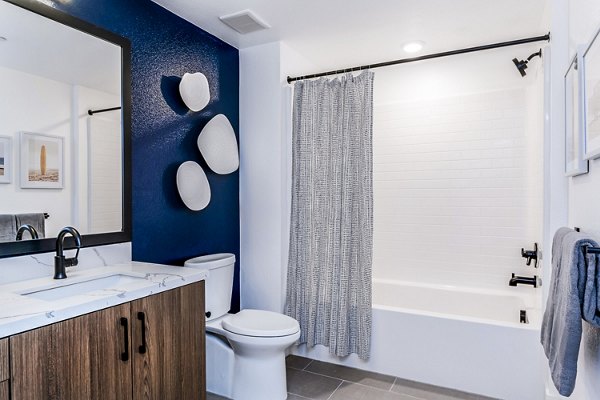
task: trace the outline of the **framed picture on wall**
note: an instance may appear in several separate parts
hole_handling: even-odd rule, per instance
[[[600,41],[598,31],[582,54],[582,80],[584,91],[584,102],[583,106],[585,137],[585,159],[594,159],[600,157]]]
[[[20,184],[21,188],[63,189],[64,173],[63,137],[25,132],[21,132],[20,137]]]
[[[12,141],[10,137],[0,136],[0,184],[5,183],[10,183],[12,175]]]
[[[588,162],[584,157],[583,114],[581,106],[582,101],[581,76],[581,71],[579,67],[581,63],[580,55],[575,55],[570,64],[564,76],[565,102],[565,176],[575,176],[588,173]]]

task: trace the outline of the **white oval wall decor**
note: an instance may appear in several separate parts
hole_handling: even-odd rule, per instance
[[[201,110],[210,102],[210,91],[207,79],[205,75],[199,72],[195,73],[185,73],[181,80],[179,87],[181,98],[189,109],[196,112]]]
[[[209,204],[211,196],[210,186],[205,173],[202,168],[198,163],[191,161],[186,161],[180,165],[177,171],[177,185],[180,196],[185,205],[190,209],[194,211],[198,211],[203,209]]]
[[[203,129],[198,137],[197,142],[198,147],[208,166],[217,174],[228,174],[237,170],[239,166],[239,161],[238,148],[234,130],[226,115],[218,114],[210,120]]]

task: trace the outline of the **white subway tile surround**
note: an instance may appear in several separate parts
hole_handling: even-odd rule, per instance
[[[521,88],[406,103],[376,104],[374,123],[374,191],[375,195],[374,278],[406,280],[472,286],[506,287],[511,272],[534,275],[535,269],[526,266],[520,255],[520,247],[532,247],[534,241],[541,241],[542,172],[541,167],[542,129],[537,127],[528,108],[527,88]]]

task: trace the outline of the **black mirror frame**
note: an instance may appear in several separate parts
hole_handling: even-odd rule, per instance
[[[131,241],[132,233],[132,198],[131,185],[132,181],[131,162],[131,45],[128,39],[45,5],[35,0],[0,0],[7,2],[103,40],[110,42],[121,47],[121,76],[123,155],[123,200],[122,231],[107,233],[82,235],[82,247],[87,247],[127,242]],[[31,240],[0,243],[0,258],[20,256],[54,251],[56,247],[56,238]],[[74,241],[67,237],[65,247],[74,247]]]

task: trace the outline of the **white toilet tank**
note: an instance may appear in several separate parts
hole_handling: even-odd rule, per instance
[[[227,314],[230,309],[231,305],[235,259],[235,255],[228,253],[222,253],[197,257],[186,261],[183,266],[185,267],[209,270],[208,278],[205,281],[205,307],[207,315],[207,322]]]

